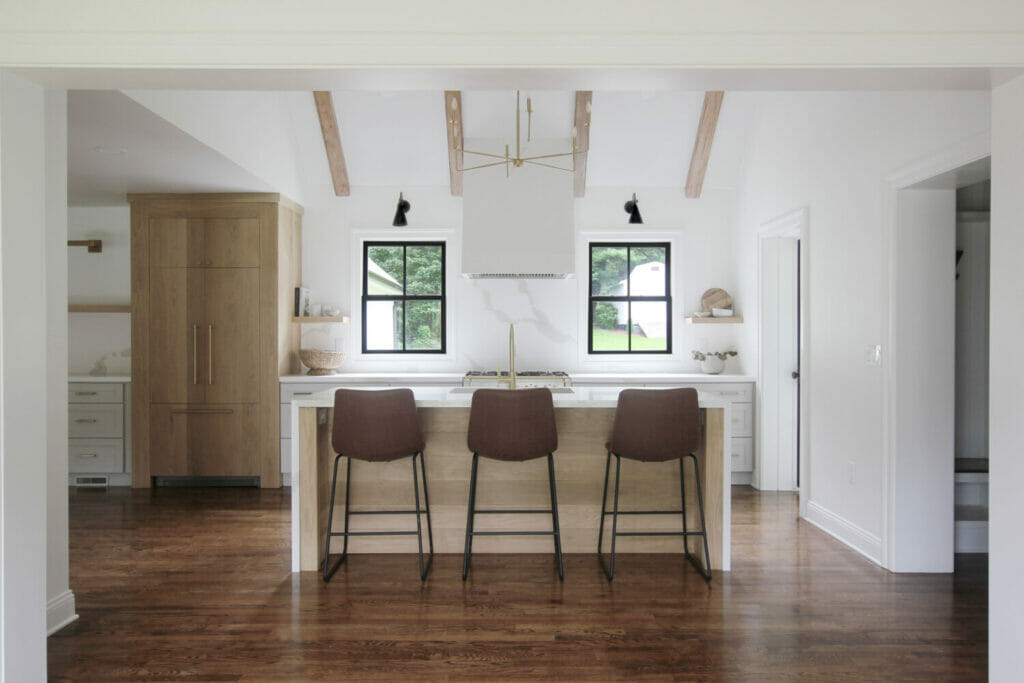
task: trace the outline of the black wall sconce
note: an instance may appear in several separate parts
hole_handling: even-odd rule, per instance
[[[642,224],[643,221],[638,208],[638,203],[635,192],[632,194],[632,200],[626,202],[624,208],[626,213],[631,214],[627,223],[634,224]]]
[[[412,205],[406,199],[405,201],[403,195],[401,192],[394,219],[392,225],[395,227],[403,227],[408,225],[406,217],[406,213],[410,211]]]

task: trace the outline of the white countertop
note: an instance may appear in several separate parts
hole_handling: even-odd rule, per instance
[[[699,373],[673,373],[638,372],[634,373],[569,373],[571,381],[589,384],[614,385],[628,383],[685,383],[689,384],[710,383],[751,383],[756,381],[755,376],[727,374],[710,375]],[[408,381],[419,383],[427,383],[434,381],[441,383],[461,383],[465,373],[429,373],[409,372],[379,373],[342,373],[333,375],[311,376],[303,374],[295,375],[286,375],[279,378],[281,383],[369,384],[376,382]]]
[[[131,376],[117,376],[113,375],[109,376],[72,375],[71,375],[68,376],[68,383],[131,383]]]
[[[567,391],[556,390],[552,392],[555,408],[616,408],[618,395],[624,388],[617,386],[587,386],[573,388]],[[441,386],[411,386],[418,408],[470,407],[473,392],[478,388]],[[334,407],[334,393],[330,391],[323,391],[314,394],[293,399],[292,404],[297,408],[320,407]],[[703,408],[728,408],[729,402],[715,395],[698,392],[699,405]]]

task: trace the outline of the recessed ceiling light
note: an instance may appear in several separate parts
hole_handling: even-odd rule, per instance
[[[128,150],[126,148],[102,145],[92,147],[92,151],[100,154],[113,155],[122,155],[126,154]]]

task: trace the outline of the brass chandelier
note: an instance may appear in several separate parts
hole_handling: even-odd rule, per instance
[[[572,173],[576,172],[576,156],[589,150],[577,148],[577,127],[572,128],[571,150],[567,152],[527,156],[523,156],[521,148],[521,116],[520,91],[516,90],[516,131],[515,152],[512,156],[509,144],[505,144],[504,154],[464,149],[464,137],[459,127],[461,116],[458,111],[459,101],[453,97],[450,102],[449,121],[453,129],[452,141],[455,151],[497,160],[466,167],[455,166],[459,173],[496,166],[505,165],[507,178],[512,167],[520,168],[525,164],[529,164]],[[526,97],[527,126],[527,143],[532,140],[532,117],[533,111],[531,97]],[[571,161],[570,166],[561,166],[550,161],[567,158]],[[588,101],[585,125],[589,125],[590,105]],[[461,156],[457,159],[461,162]]]

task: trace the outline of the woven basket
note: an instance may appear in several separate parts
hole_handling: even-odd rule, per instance
[[[311,349],[300,349],[299,353],[300,361],[310,369],[306,374],[311,376],[328,375],[336,374],[336,370],[342,365],[345,359],[345,354],[342,352]]]

